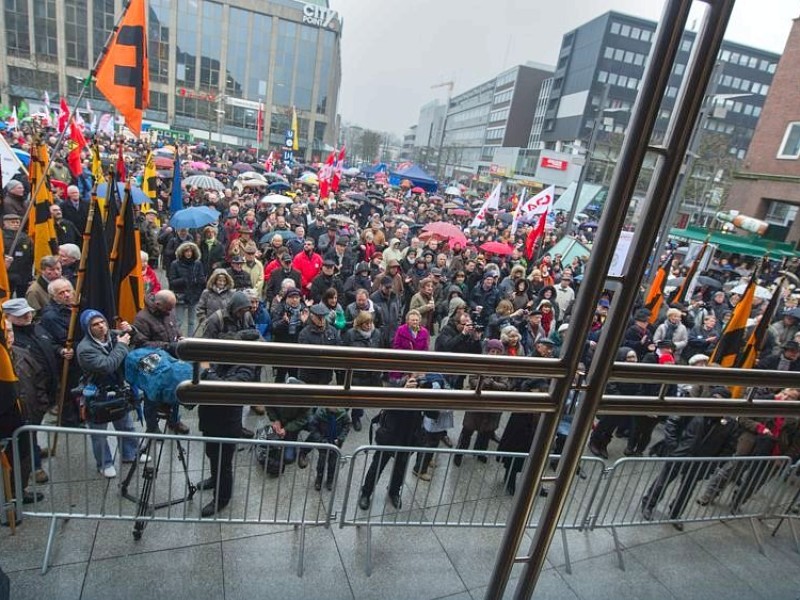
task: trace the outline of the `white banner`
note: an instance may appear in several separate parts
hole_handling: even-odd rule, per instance
[[[497,210],[499,206],[500,192],[501,184],[497,184],[495,188],[479,210],[469,228],[481,227],[485,223],[486,215],[489,209]]]
[[[3,136],[0,136],[0,162],[2,169],[2,188],[22,169],[24,171],[24,167]]]

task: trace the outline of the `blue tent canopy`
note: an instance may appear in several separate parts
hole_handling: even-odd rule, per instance
[[[389,169],[385,163],[376,163],[360,169],[363,174],[369,176],[373,176],[379,172],[385,172]]]
[[[437,188],[438,182],[417,165],[413,165],[403,170],[390,172],[389,183],[393,185],[399,185],[402,180],[407,179],[415,186],[421,187],[428,192],[434,192]]]

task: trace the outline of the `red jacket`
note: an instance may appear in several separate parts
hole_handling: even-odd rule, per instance
[[[310,258],[303,250],[294,257],[292,264],[293,268],[300,272],[301,276],[301,283],[304,295],[307,295],[309,286],[311,282],[321,271],[323,260],[321,256],[316,253],[312,253]]]

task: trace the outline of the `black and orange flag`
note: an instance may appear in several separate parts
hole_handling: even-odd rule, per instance
[[[116,296],[117,304],[117,319],[132,323],[136,315],[144,306],[144,287],[140,248],[140,234],[134,220],[133,204],[130,183],[127,184],[120,212],[116,222],[116,234],[110,259],[111,265],[112,286]]]
[[[693,261],[683,281],[673,296],[673,302],[684,302],[685,298],[688,294],[690,297],[693,291],[693,282],[697,274],[698,269],[704,256],[708,246],[708,241],[706,240],[701,247],[696,257]]]
[[[752,309],[759,269],[756,268],[750,279],[740,300],[734,308],[731,316],[723,331],[711,357],[711,362],[716,363],[723,367],[742,367],[741,357],[744,344],[747,325]]]
[[[131,0],[127,7],[117,30],[112,35],[100,59],[94,74],[96,87],[105,97],[124,116],[127,127],[138,137],[140,134],[143,111],[149,106],[149,72],[147,50],[147,34],[145,16],[145,0]]]
[[[105,201],[104,231],[106,242],[106,246],[109,250],[113,247],[116,231],[117,220],[119,213],[119,185],[116,175],[112,171],[107,188],[107,193]]]
[[[106,240],[102,217],[100,212],[98,199],[93,197],[86,229],[83,235],[83,252],[87,254],[81,262],[83,270],[83,277],[81,289],[80,306],[81,310],[92,308],[101,312],[107,319],[111,323],[117,314],[117,309],[113,291],[111,272],[109,268],[109,252]]]
[[[38,275],[41,258],[45,256],[58,254],[59,247],[56,235],[54,222],[50,210],[53,200],[49,179],[46,175],[49,158],[47,147],[42,143],[36,143],[31,151],[30,176],[31,190],[37,194],[33,200],[32,214],[29,218],[28,233],[33,240],[34,260],[34,269]]]
[[[19,410],[16,381],[18,381],[14,371],[10,355],[10,347],[7,342],[5,316],[0,307],[0,414],[6,416],[15,404]],[[11,294],[5,261],[0,259],[0,306],[9,299]],[[3,237],[0,235],[0,257],[4,256]]]
[[[664,298],[664,289],[667,280],[668,270],[674,255],[670,253],[659,267],[647,293],[645,300],[644,308],[650,311],[649,323],[653,324],[658,320],[661,308]]]

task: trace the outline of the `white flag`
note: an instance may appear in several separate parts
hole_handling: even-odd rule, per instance
[[[106,113],[100,118],[98,127],[98,131],[110,137],[114,138],[114,120],[113,115]]]
[[[501,184],[497,184],[497,185],[482,206],[471,223],[470,228],[480,227],[485,223],[486,215],[489,209],[497,210],[499,206],[500,192]]]
[[[524,203],[527,190],[526,188],[523,188],[522,193],[517,203],[513,216],[511,227],[511,236],[515,235],[519,222],[518,223],[519,216],[521,213],[521,208]]]
[[[18,119],[16,105],[13,108],[12,114],[6,121],[8,130],[17,129],[19,124]]]
[[[555,191],[554,186],[550,186],[531,198],[527,199],[524,203],[520,203],[517,219],[519,223],[528,223],[532,221],[533,217],[547,213],[553,204]]]
[[[4,187],[23,167],[18,157],[13,151],[4,137],[0,135],[0,161],[2,169],[2,181],[0,184]]]

